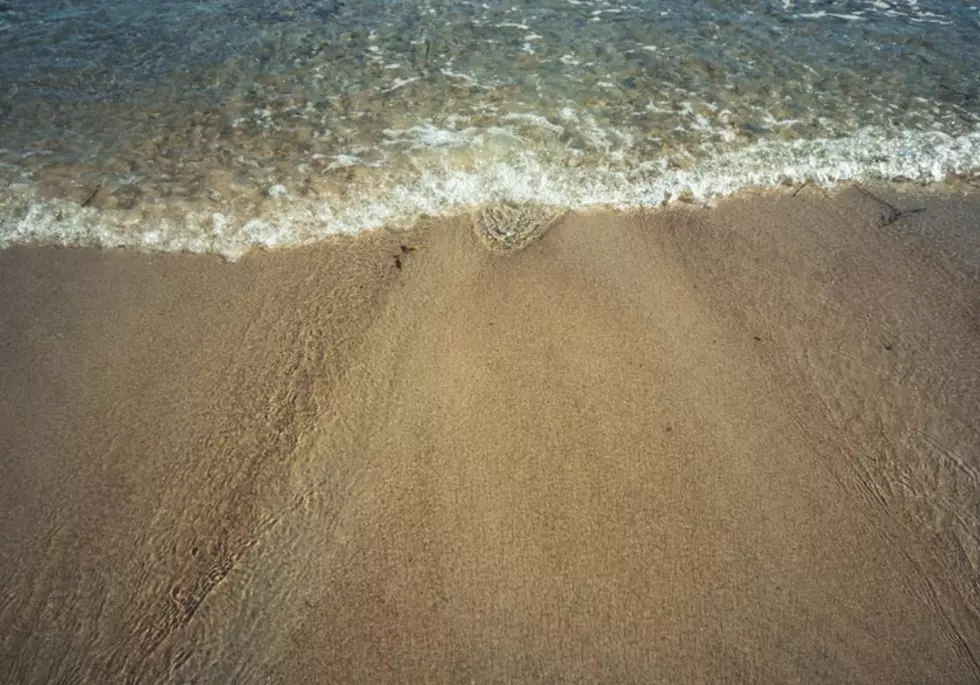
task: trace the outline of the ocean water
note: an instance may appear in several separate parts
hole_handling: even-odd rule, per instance
[[[327,236],[410,224],[422,215],[452,215],[490,203],[540,203],[558,209],[650,207],[681,199],[705,202],[746,189],[806,181],[831,185],[847,180],[892,179],[928,182],[980,175],[980,2],[965,0],[281,0],[0,0],[0,247],[24,243],[133,247],[146,250],[212,252],[234,259],[252,248],[305,244]]]

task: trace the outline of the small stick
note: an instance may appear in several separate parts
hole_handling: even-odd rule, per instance
[[[945,85],[946,84],[939,84],[939,89],[944,89],[952,93],[961,97],[966,101],[972,100],[974,96],[970,94],[966,93]]]
[[[81,207],[87,207],[94,199],[100,190],[101,190],[102,186],[101,184],[97,184],[95,188],[87,198],[81,205]]]
[[[805,180],[796,188],[791,197],[795,197],[809,184],[809,180]]]
[[[854,186],[863,194],[888,209],[888,215],[881,217],[879,224],[880,228],[890,225],[907,216],[926,211],[924,207],[902,210],[875,195],[863,187],[859,183]]]

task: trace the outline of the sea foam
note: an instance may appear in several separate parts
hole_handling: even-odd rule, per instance
[[[455,168],[445,159],[421,168],[412,180],[385,180],[384,170],[335,201],[304,199],[282,184],[271,185],[266,194],[277,204],[261,216],[239,216],[233,211],[188,211],[159,214],[85,207],[63,200],[39,200],[29,184],[18,184],[7,189],[4,214],[0,219],[0,248],[20,244],[119,247],[148,251],[215,253],[233,261],[254,248],[276,248],[304,245],[336,235],[350,235],[382,228],[407,229],[422,216],[446,217],[469,212],[493,203],[530,204],[566,211],[601,207],[628,210],[657,207],[679,200],[705,203],[746,190],[772,188],[791,183],[812,182],[829,188],[847,181],[896,180],[935,184],[951,176],[980,175],[980,130],[955,137],[937,132],[904,132],[889,136],[876,129],[865,129],[852,136],[838,139],[782,141],[763,140],[738,151],[715,155],[684,169],[672,168],[663,160],[648,160],[629,167],[572,168],[547,163],[531,148],[502,160],[484,160],[474,168]],[[419,140],[439,148],[450,134],[428,129],[419,131]]]

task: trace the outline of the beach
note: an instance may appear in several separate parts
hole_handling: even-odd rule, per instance
[[[568,213],[522,251],[494,255],[474,235],[471,216],[421,220],[408,232],[381,230],[289,249],[251,252],[232,264],[213,256],[19,245],[0,252],[0,681],[14,683],[754,683],[975,683],[980,672],[980,194],[966,182],[939,187],[853,184],[831,191],[809,184],[724,199],[711,208],[679,204],[649,211]]]

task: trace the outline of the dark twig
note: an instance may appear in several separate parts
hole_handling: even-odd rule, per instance
[[[962,108],[956,108],[957,110],[956,114],[959,118],[968,123],[974,123],[979,120],[977,116],[967,112],[959,111]]]
[[[968,102],[974,98],[974,95],[966,93],[945,85],[946,84],[939,84],[938,88],[946,90],[964,99],[963,100]]]
[[[867,190],[859,184],[855,184],[855,187],[863,194],[888,210],[887,214],[881,216],[879,226],[882,227],[890,225],[905,217],[925,211],[925,207],[902,210]]]
[[[94,200],[96,196],[102,188],[102,184],[97,184],[94,189],[84,202],[81,205],[81,207],[86,207]]]
[[[809,180],[805,180],[796,188],[792,194],[794,198],[809,184]]]
[[[976,97],[976,93],[967,93],[943,84],[939,84],[936,90],[944,90],[954,95],[960,99],[961,103],[947,102],[954,110],[956,115],[968,123],[975,123],[980,119],[977,115],[962,106],[972,102]]]

